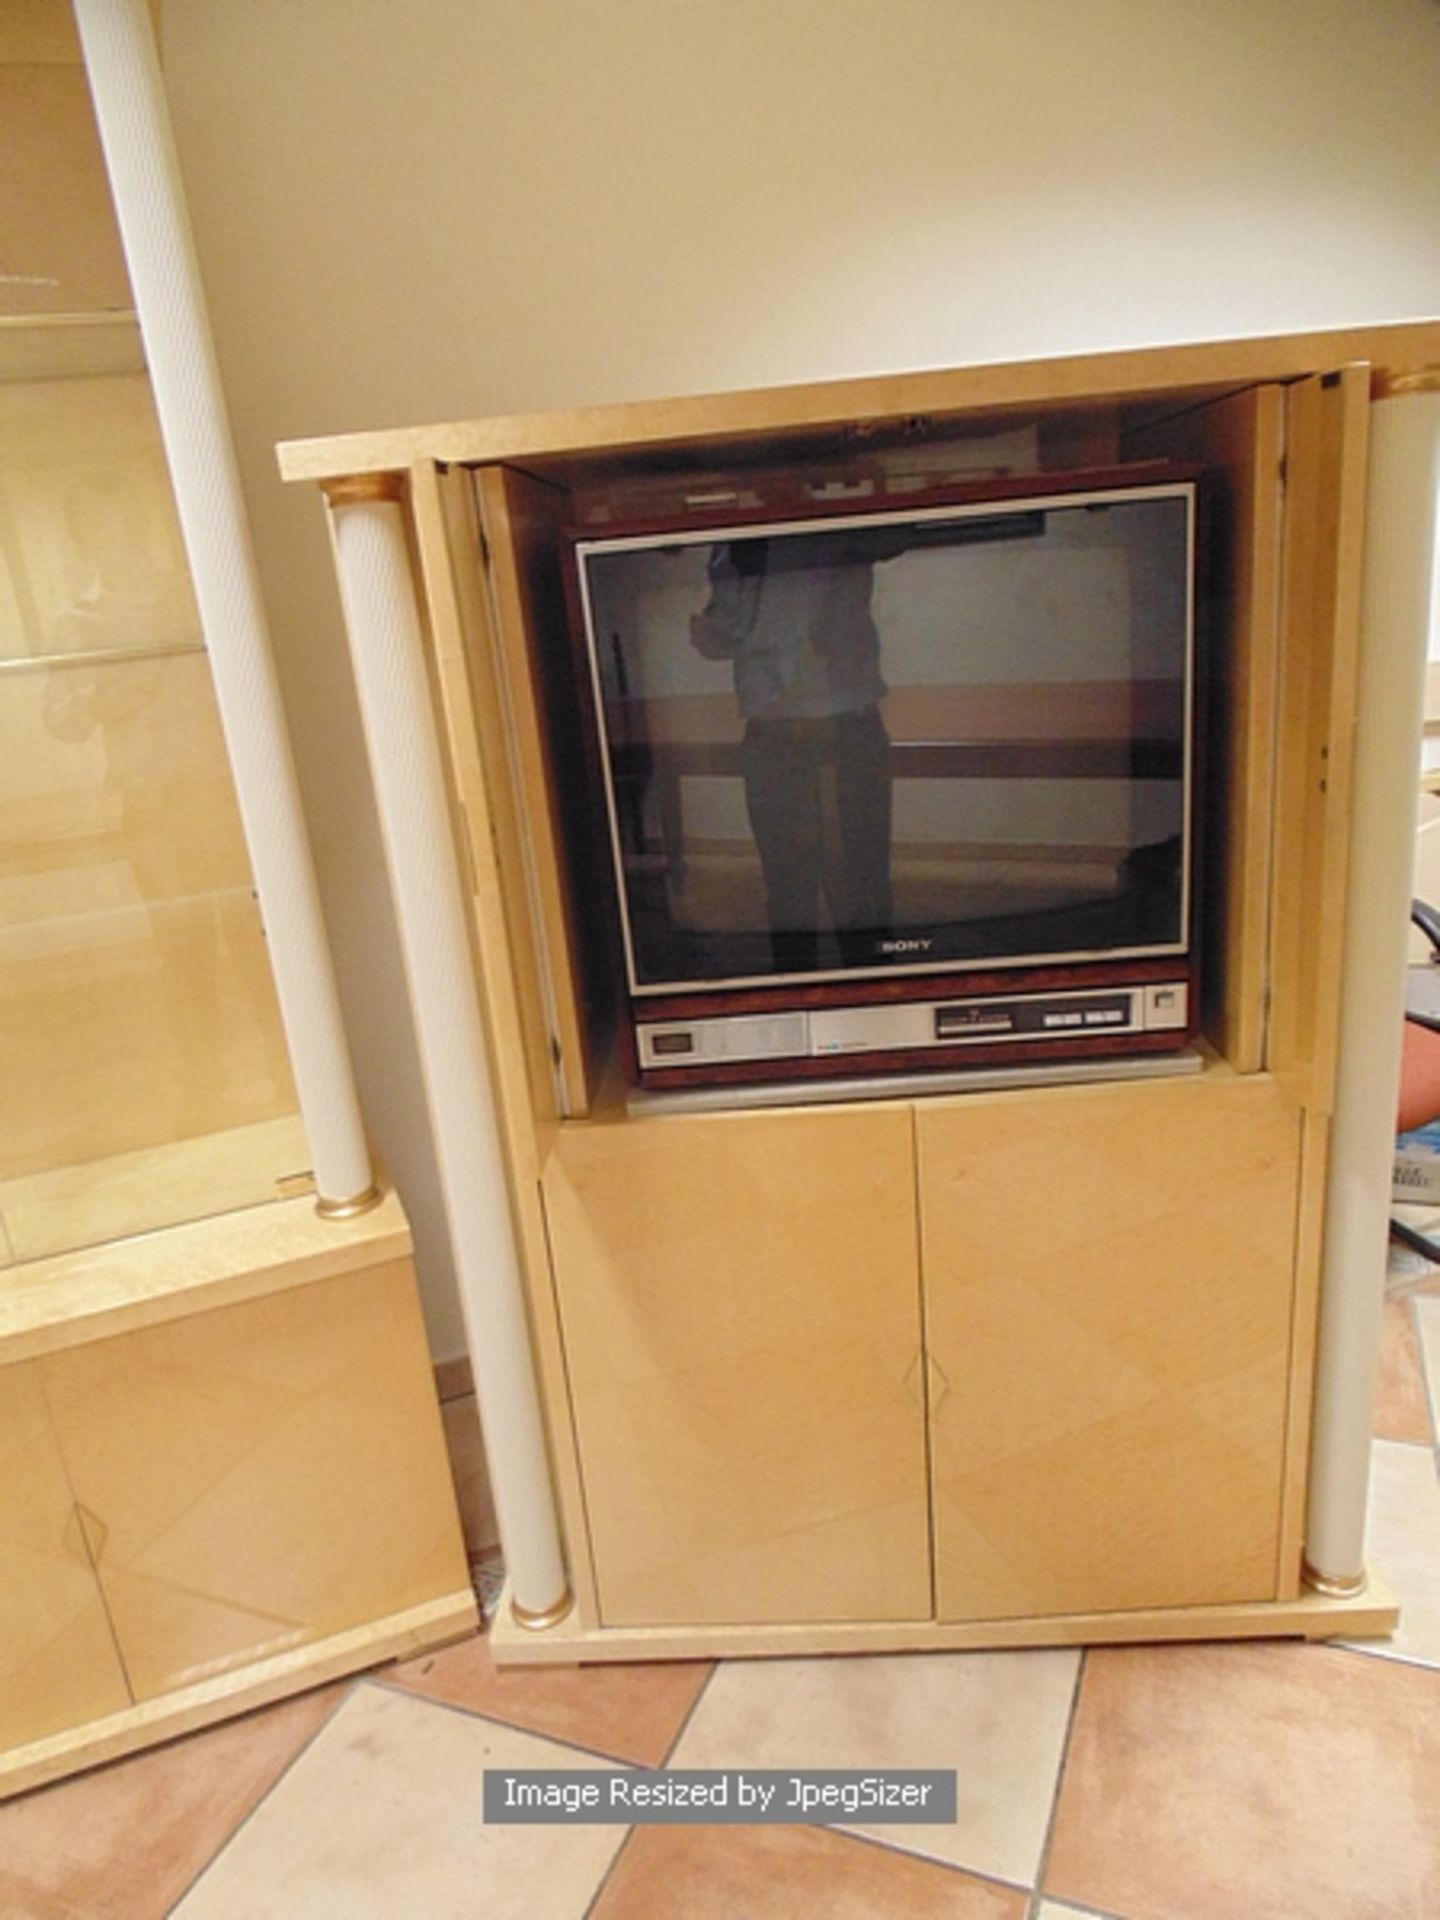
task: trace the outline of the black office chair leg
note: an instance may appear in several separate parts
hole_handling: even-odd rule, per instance
[[[1392,1218],[1390,1222],[1390,1232],[1393,1237],[1434,1264],[1440,1265],[1440,1242],[1423,1233]]]

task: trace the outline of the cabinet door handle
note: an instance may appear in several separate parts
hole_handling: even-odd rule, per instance
[[[922,1350],[917,1349],[902,1378],[902,1388],[915,1405],[923,1410],[925,1403],[923,1369],[925,1357]]]
[[[928,1368],[929,1384],[929,1401],[931,1416],[935,1415],[950,1392],[950,1381],[932,1354],[926,1356]]]
[[[90,1567],[93,1559],[79,1507],[72,1504],[65,1521],[62,1536],[62,1547],[70,1559]]]
[[[108,1541],[109,1530],[103,1521],[82,1504],[77,1502],[75,1509],[85,1547],[92,1564],[98,1567]]]
[[[920,1350],[916,1353],[903,1377],[902,1384],[905,1391],[915,1404],[924,1409],[928,1398],[929,1412],[933,1415],[950,1390],[948,1378],[933,1357]]]

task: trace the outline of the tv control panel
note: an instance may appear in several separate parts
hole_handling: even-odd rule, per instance
[[[1189,986],[1186,980],[1143,985],[999,995],[960,1000],[950,999],[640,1022],[636,1029],[639,1062],[643,1070],[722,1062],[740,1063],[883,1052],[928,1051],[1010,1041],[1102,1037],[1185,1031],[1189,1022]]]

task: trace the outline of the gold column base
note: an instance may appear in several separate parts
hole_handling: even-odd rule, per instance
[[[382,1190],[375,1184],[361,1193],[348,1198],[334,1200],[321,1196],[317,1198],[315,1208],[317,1215],[328,1220],[348,1220],[367,1213],[380,1204],[384,1196]]]
[[[1305,1562],[1302,1569],[1302,1578],[1305,1585],[1321,1595],[1337,1598],[1353,1598],[1364,1592],[1368,1585],[1368,1574],[1363,1570],[1357,1575],[1346,1578],[1340,1578],[1324,1575]]]
[[[567,1585],[558,1600],[545,1610],[533,1611],[525,1608],[512,1599],[510,1605],[511,1615],[517,1625],[528,1631],[540,1632],[559,1624],[571,1610],[573,1605],[573,1596]]]

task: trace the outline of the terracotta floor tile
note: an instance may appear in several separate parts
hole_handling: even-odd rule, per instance
[[[160,1920],[335,1709],[347,1688],[343,1684],[322,1688],[0,1805],[0,1915],[6,1920]]]
[[[609,1826],[487,1825],[482,1816],[484,1770],[491,1767],[591,1771],[604,1764],[568,1748],[368,1682],[356,1688],[316,1739],[175,1910],[175,1920],[442,1920],[581,1920],[627,1830]]]
[[[877,1828],[874,1835],[887,1844],[1020,1885],[1031,1884],[1043,1849],[1079,1659],[1073,1651],[884,1656],[721,1662],[674,1752],[674,1766],[955,1768],[958,1778],[958,1818],[955,1824]]]
[[[1402,1614],[1396,1632],[1388,1638],[1353,1643],[1365,1652],[1440,1666],[1440,1481],[1437,1477],[1435,1454],[1427,1447],[1377,1441],[1373,1444],[1367,1524],[1367,1560],[1394,1595]]]
[[[445,1438],[467,1552],[474,1557],[492,1551],[499,1537],[474,1394],[443,1400],[440,1407]]]
[[[474,1395],[473,1369],[468,1355],[459,1355],[434,1362],[434,1375],[437,1397],[443,1405],[446,1401]]]
[[[796,1920],[796,1916],[815,1916],[817,1920],[1025,1920],[1029,1896],[958,1871],[832,1832],[802,1828],[755,1826],[746,1828],[653,1826],[636,1829],[586,1920],[741,1920]]]
[[[1403,1294],[1391,1294],[1385,1301],[1381,1326],[1381,1342],[1374,1431],[1379,1438],[1394,1441],[1433,1444],[1430,1409],[1410,1298]]]
[[[571,1742],[596,1752],[639,1765],[656,1766],[664,1759],[712,1670],[709,1662],[661,1663],[552,1668],[497,1669],[483,1635],[382,1671],[378,1677],[409,1692],[481,1713],[522,1729]]]
[[[1114,1649],[1090,1654],[1081,1688],[1045,1880],[1046,1893],[1137,1920],[1424,1920],[1440,1912],[1440,1674],[1337,1649],[1275,1645]]]

